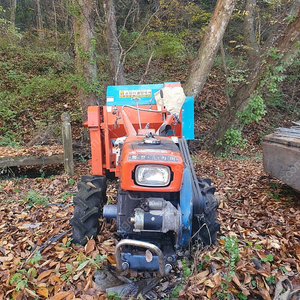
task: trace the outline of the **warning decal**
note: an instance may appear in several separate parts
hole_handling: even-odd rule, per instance
[[[152,90],[150,89],[146,90],[123,90],[119,91],[119,98],[125,98],[142,97],[151,97],[152,95]]]

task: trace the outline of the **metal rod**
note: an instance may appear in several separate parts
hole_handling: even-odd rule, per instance
[[[157,113],[161,113],[162,111],[155,110],[149,109],[139,108],[140,111],[152,112]],[[137,108],[133,106],[129,105],[123,105],[122,108],[124,107],[128,107],[129,108],[134,109],[136,110]]]
[[[137,240],[127,239],[123,239],[125,240],[122,240],[116,245],[115,252],[116,266],[118,271],[121,272],[123,271],[121,257],[120,253],[120,249],[121,247],[126,245],[139,247],[146,248],[155,252],[159,259],[159,271],[162,276],[166,276],[165,270],[164,259],[164,255],[162,251],[155,245],[151,243],[141,241]]]
[[[140,115],[139,108],[138,104],[139,98],[134,98],[134,99],[136,103],[137,114],[138,116],[139,128],[142,129],[141,124]]]

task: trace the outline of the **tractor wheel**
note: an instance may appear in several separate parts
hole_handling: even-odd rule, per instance
[[[193,234],[195,242],[205,246],[217,243],[217,233],[220,229],[220,225],[217,221],[217,209],[219,204],[214,197],[215,187],[210,185],[210,179],[202,179],[198,178],[198,183],[203,197],[205,201],[205,208],[203,214],[198,214],[194,210],[193,229]]]
[[[73,198],[74,208],[74,217],[69,221],[73,228],[73,243],[78,244],[85,245],[87,242],[87,238],[96,238],[99,231],[99,218],[102,212],[103,206],[106,202],[106,177],[104,176],[94,175],[90,176],[86,175],[81,177],[81,181],[79,181],[77,185],[78,189],[78,194]]]

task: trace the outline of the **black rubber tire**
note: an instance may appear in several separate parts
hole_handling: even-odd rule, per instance
[[[217,221],[217,209],[219,204],[214,197],[215,187],[210,185],[210,179],[202,179],[198,178],[198,182],[202,195],[205,200],[205,208],[203,214],[199,214],[199,218],[195,217],[196,212],[194,211],[193,225],[193,229],[194,241],[195,242],[203,246],[207,246],[213,244],[217,244],[217,233],[220,229],[220,225]]]
[[[97,175],[83,175],[77,185],[78,189],[78,193],[74,196],[73,200],[74,208],[74,215],[70,222],[72,226],[73,232],[72,239],[73,237],[73,243],[83,245],[87,243],[88,238],[96,238],[99,231],[99,218],[102,214],[103,206],[106,202],[106,177]]]

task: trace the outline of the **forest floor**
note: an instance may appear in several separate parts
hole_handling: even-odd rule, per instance
[[[218,237],[218,244],[205,249],[200,249],[190,258],[180,261],[177,267],[165,278],[158,278],[156,284],[151,291],[138,299],[267,299],[274,299],[276,285],[284,276],[290,281],[295,289],[300,288],[300,197],[295,191],[264,173],[262,162],[261,137],[273,128],[267,118],[258,123],[244,129],[248,139],[245,150],[236,149],[232,158],[215,158],[208,151],[198,150],[196,142],[193,147],[192,156],[197,176],[211,179],[216,188],[216,197],[219,202],[218,217],[221,227]],[[113,253],[118,238],[114,224],[100,219],[101,233],[96,240],[90,240],[86,246],[76,246],[71,243],[70,220],[73,215],[72,197],[77,190],[76,185],[81,175],[92,173],[86,158],[88,151],[85,147],[81,148],[79,139],[76,148],[75,176],[64,175],[62,165],[52,166],[12,168],[1,169],[0,180],[0,299],[88,299],[118,298],[112,293],[108,294],[99,290],[93,279],[94,272],[99,266],[115,264]],[[0,156],[39,155],[50,155],[62,153],[62,145],[51,143],[47,145],[15,148],[7,147],[0,147]],[[222,108],[222,102],[212,109],[209,97],[207,102],[203,101],[197,109],[196,123],[198,138],[213,125],[216,112]],[[116,190],[114,181],[108,181],[107,197],[111,203],[115,200]],[[152,275],[139,274],[133,281],[137,284],[148,277],[157,278]],[[81,130],[78,125],[73,130],[73,137],[79,138]],[[25,144],[33,138],[34,134],[30,134]]]

